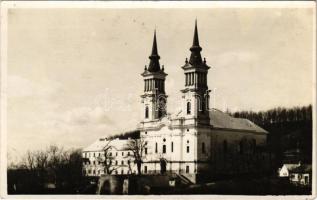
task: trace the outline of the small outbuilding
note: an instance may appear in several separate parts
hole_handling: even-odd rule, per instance
[[[291,170],[290,171],[289,180],[290,178],[291,183],[293,183],[297,185],[304,185],[302,186],[310,185],[312,180],[312,165],[304,164],[298,167]]]
[[[278,176],[281,177],[289,177],[290,173],[290,171],[300,166],[300,163],[296,164],[284,164],[280,169],[279,167]]]

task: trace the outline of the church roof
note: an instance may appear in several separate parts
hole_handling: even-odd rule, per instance
[[[268,133],[268,132],[254,123],[247,119],[241,118],[236,118],[229,115],[228,114],[216,109],[211,109],[209,112],[210,121],[212,126],[216,128],[220,128],[233,129],[245,130],[262,133]]]
[[[241,118],[236,118],[229,115],[228,114],[214,108],[209,111],[210,124],[215,128],[225,129],[238,130],[244,130],[254,132],[262,133],[266,133],[267,134],[268,132],[254,123],[247,119]],[[182,111],[178,111],[176,115],[172,115],[172,118],[182,117],[183,113]]]

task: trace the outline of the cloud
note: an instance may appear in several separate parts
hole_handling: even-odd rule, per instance
[[[92,107],[94,108],[88,107],[78,107],[64,113],[63,120],[64,118],[65,123],[68,123],[74,125],[79,125],[94,124],[96,125],[101,124],[114,125],[115,123],[106,115],[105,108],[103,107]]]
[[[33,79],[32,81],[21,76],[13,75],[11,75],[7,77],[7,93],[9,98],[11,97],[15,98],[24,97],[47,97],[56,92],[60,85],[59,83],[47,80],[43,82],[35,82]]]
[[[241,65],[238,67],[243,67],[243,64],[249,63],[253,63],[257,61],[259,57],[259,55],[254,52],[241,50],[239,51],[232,51],[223,53],[216,57],[214,61],[216,62],[218,67],[233,67],[237,65],[237,64]]]

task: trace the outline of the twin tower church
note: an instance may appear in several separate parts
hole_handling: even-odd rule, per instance
[[[194,31],[193,43],[190,49],[190,59],[186,58],[185,63],[182,67],[184,71],[184,88],[180,91],[181,95],[179,102],[182,108],[174,114],[167,114],[166,102],[168,98],[165,89],[166,72],[159,62],[160,58],[157,48],[156,34],[155,32],[149,66],[145,66],[142,76],[144,80],[144,92],[141,96],[142,110],[142,119],[138,126],[139,140],[144,142],[141,158],[142,162],[141,169],[142,174],[176,174],[194,183],[231,174],[238,174],[255,173],[268,169],[269,155],[266,151],[267,132],[263,129],[247,119],[235,118],[216,109],[209,109],[210,90],[207,83],[209,67],[201,55],[202,48],[199,43],[198,30],[196,21]],[[83,173],[87,176],[99,176],[103,174],[136,174],[138,170],[133,153],[127,146],[132,139],[115,139],[101,138],[83,150],[84,161],[83,166]],[[110,170],[105,170],[105,162],[109,158]]]

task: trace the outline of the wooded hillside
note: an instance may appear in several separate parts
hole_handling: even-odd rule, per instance
[[[282,163],[294,163],[300,161],[306,163],[312,163],[312,105],[300,107],[286,108],[280,107],[271,109],[266,111],[255,112],[251,111],[243,111],[231,113],[229,111],[229,114],[235,117],[244,118],[248,119],[253,122],[267,130],[269,132],[268,139],[268,147],[271,152],[275,155],[276,159],[276,164],[279,165]]]

